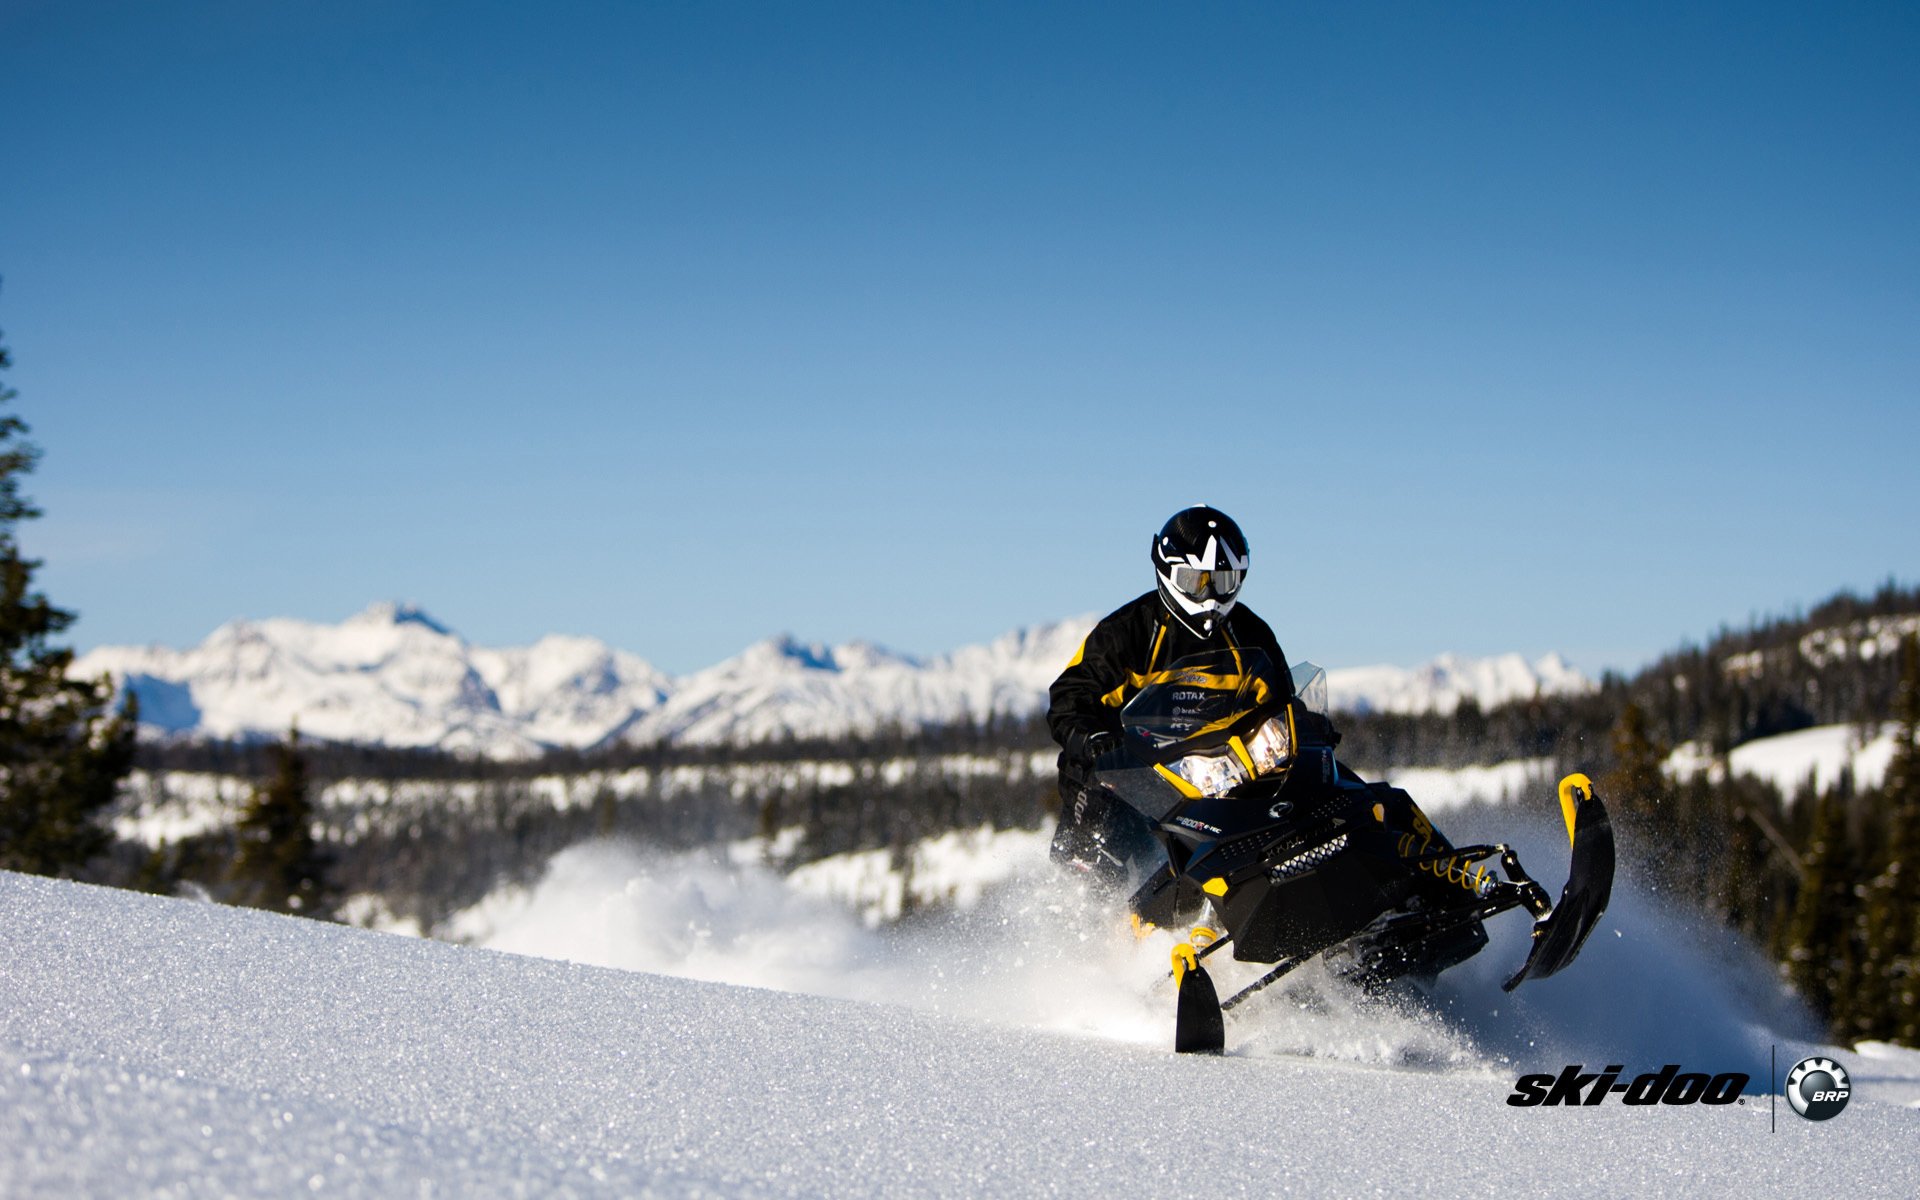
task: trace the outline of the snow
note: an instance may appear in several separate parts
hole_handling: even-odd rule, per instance
[[[122,784],[111,827],[117,837],[153,846],[179,841],[232,824],[254,790],[251,780],[203,772],[134,770]]]
[[[1799,653],[1815,667],[1849,659],[1869,660],[1895,656],[1903,638],[1920,635],[1920,615],[1882,616],[1853,622],[1848,625],[1813,631],[1803,636],[1798,646]]]
[[[651,892],[629,893],[638,851],[607,847],[561,865],[576,925],[595,926],[617,953],[655,932],[655,967],[729,961],[761,973],[751,987],[527,957],[0,873],[0,933],[10,957],[0,984],[0,1194],[120,1196],[721,1195],[1267,1195],[1276,1193],[1482,1195],[1491,1188],[1546,1194],[1789,1190],[1810,1179],[1863,1196],[1920,1192],[1914,1054],[1888,1047],[1825,1051],[1858,1070],[1861,1093],[1835,1121],[1808,1124],[1760,1093],[1733,1107],[1516,1109],[1504,1104],[1517,1073],[1577,1063],[1676,1061],[1701,1072],[1741,1069],[1821,1048],[1793,1038],[1785,1012],[1733,961],[1644,904],[1622,904],[1575,971],[1507,998],[1488,986],[1494,967],[1464,980],[1438,1016],[1277,1004],[1230,1024],[1233,1052],[1219,1059],[1184,1059],[1167,1052],[1163,941],[1136,943],[1070,892],[1029,881],[972,911],[885,934],[786,892],[771,875],[716,863],[706,875],[656,861]],[[788,971],[837,996],[775,990]],[[1480,957],[1515,955],[1511,936]]]
[[[978,829],[950,831],[919,842],[900,857],[887,849],[836,855],[800,866],[787,874],[788,885],[801,894],[827,900],[856,911],[870,928],[896,920],[906,912],[935,904],[972,908],[990,888],[1011,878],[1024,867],[1031,872],[1045,861],[1052,828],[1040,830],[997,830],[984,825]]]
[[[144,724],[151,733],[219,738],[280,737],[296,722],[304,734],[327,740],[399,746],[430,746],[507,757],[527,757],[547,745],[587,745],[661,699],[665,677],[641,660],[587,639],[549,638],[528,649],[478,649],[414,607],[388,603],[375,605],[335,626],[289,619],[229,622],[189,651],[152,647],[101,647],[77,658],[71,673],[87,678],[108,674],[141,697]]]
[[[1578,693],[1592,689],[1592,683],[1558,654],[1550,654],[1530,662],[1519,654],[1508,654],[1474,660],[1447,653],[1418,668],[1376,666],[1332,669],[1328,671],[1329,708],[1339,712],[1451,713],[1464,700],[1471,698],[1483,709],[1541,694]]]
[[[1385,773],[1384,780],[1409,792],[1424,811],[1435,814],[1476,802],[1502,803],[1518,800],[1552,801],[1558,795],[1553,759],[1537,758],[1458,768],[1405,768]],[[1370,780],[1382,778],[1362,769],[1361,776]]]
[[[790,737],[830,737],[1030,715],[1043,708],[1046,688],[1068,661],[1092,622],[1081,619],[1007,635],[986,646],[973,647],[922,662],[858,642],[838,647],[801,644],[787,636],[759,643],[732,659],[676,680],[660,708],[638,716],[617,735],[627,741],[740,744]]]
[[[193,649],[101,647],[75,660],[74,675],[91,678],[108,675],[140,697],[147,735],[278,739],[296,722],[305,735],[333,741],[465,751],[501,758],[531,757],[550,747],[589,748],[612,742],[742,744],[792,737],[832,737],[1033,715],[1045,709],[1047,689],[1095,622],[1087,615],[1007,634],[991,642],[920,661],[859,640],[836,646],[804,643],[788,635],[768,639],[713,667],[673,679],[636,656],[590,638],[552,635],[528,647],[497,649],[475,646],[416,608],[387,602],[333,625],[286,619],[230,622]],[[1361,667],[1329,672],[1333,706],[1351,711],[1449,711],[1469,695],[1485,708],[1511,698],[1590,688],[1592,684],[1556,655],[1529,662],[1516,654],[1472,661],[1448,654],[1421,668]]]
[[[1856,785],[1867,790],[1881,786],[1896,749],[1897,726],[1885,723],[1865,733],[1856,725],[1822,726],[1750,741],[1732,749],[1724,769],[1699,742],[1688,742],[1672,751],[1665,768],[1673,777],[1685,779],[1705,771],[1717,779],[1725,770],[1769,782],[1790,799],[1810,777],[1820,791],[1833,787],[1844,771],[1851,770]]]
[[[782,877],[770,847],[743,842],[723,854],[655,854],[620,842],[589,842],[556,856],[533,888],[505,887],[456,919],[444,934],[491,948],[761,988],[880,999],[991,1022],[1152,1044],[1166,1040],[1164,997],[1152,995],[1174,940],[1165,931],[1136,943],[1107,904],[1089,896],[1046,862],[1050,828],[942,836],[910,848],[915,864],[931,864],[951,900],[930,891],[914,919],[891,927],[873,919],[875,901],[921,879],[889,867],[887,853],[836,855]],[[1566,988],[1568,975],[1505,997],[1497,986],[1525,956],[1527,922],[1516,914],[1491,924],[1494,946],[1443,982],[1443,1005],[1458,1009],[1441,1021],[1390,1013],[1296,1012],[1245,1029],[1250,1044],[1377,1064],[1418,1060],[1470,1065],[1528,1056],[1536,1044],[1589,1054],[1633,1054],[1654,1066],[1691,1052],[1751,1063],[1767,1053],[1762,1029],[1804,1034],[1809,1020],[1775,982],[1769,967],[1693,917],[1672,916],[1629,874],[1623,875],[1612,910],[1586,954],[1607,971],[1682,1005],[1697,1019],[1676,1024],[1664,1008],[1643,1009],[1587,987]],[[1556,809],[1464,814],[1444,826],[1457,841],[1509,840],[1550,888],[1567,852]],[[1262,968],[1213,959],[1223,980],[1250,981]],[[1062,994],[1076,997],[1071,1007],[1051,1003]]]

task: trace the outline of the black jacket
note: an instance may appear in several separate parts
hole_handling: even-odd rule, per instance
[[[1209,638],[1198,638],[1169,616],[1157,591],[1150,591],[1103,618],[1090,633],[1072,661],[1051,686],[1048,722],[1054,739],[1062,746],[1062,768],[1086,761],[1085,744],[1095,732],[1120,733],[1119,708],[1144,686],[1150,676],[1189,654],[1225,646],[1264,650],[1281,673],[1282,685],[1291,690],[1287,659],[1269,625],[1243,605],[1237,605]]]

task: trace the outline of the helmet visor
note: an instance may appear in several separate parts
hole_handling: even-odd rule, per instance
[[[1228,599],[1237,594],[1244,576],[1244,571],[1228,569],[1216,569],[1210,570],[1175,564],[1171,570],[1171,581],[1175,589],[1193,600]]]

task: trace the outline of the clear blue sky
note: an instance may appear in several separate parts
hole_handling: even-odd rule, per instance
[[[677,671],[705,666],[772,632],[934,654],[1023,625],[1112,607],[1148,587],[1147,538],[1174,508],[1204,499],[1238,516],[1255,547],[1247,596],[1294,653],[1336,665],[1559,649],[1588,669],[1632,666],[1687,637],[1920,569],[1920,8],[1909,4],[471,4],[355,3],[85,4],[8,0],[0,9],[0,322],[17,363],[7,378],[47,457],[28,486],[48,515],[23,531],[52,599],[81,613],[73,642],[191,644],[232,616],[340,619],[379,598],[413,599],[478,643],[517,644],[551,631],[594,634]]]

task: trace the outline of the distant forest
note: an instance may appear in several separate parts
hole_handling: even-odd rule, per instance
[[[1484,710],[1469,701],[1450,714],[1337,714],[1342,758],[1372,772],[1537,759],[1600,779],[1627,853],[1668,876],[1670,887],[1768,950],[1839,1035],[1920,1041],[1920,797],[1912,742],[1920,701],[1920,655],[1910,631],[1920,623],[1920,589],[1888,584],[1868,597],[1841,594],[1809,611],[1719,631],[1703,645],[1684,645],[1629,678],[1609,673],[1591,693],[1522,699]],[[498,763],[436,753],[315,744],[297,748],[313,796],[346,779],[381,801],[314,807],[331,896],[378,895],[389,913],[433,926],[505,882],[532,880],[553,853],[585,838],[613,835],[673,850],[799,829],[788,866],[847,851],[904,848],[952,828],[1037,828],[1057,808],[1046,725],[1038,717],[989,725],[907,730],[833,741],[790,740],[737,747],[662,745]],[[1908,740],[1885,784],[1869,792],[1847,777],[1827,793],[1786,796],[1756,780],[1709,773],[1676,785],[1659,771],[1672,748],[1692,742],[1713,760],[1754,739],[1818,725],[1853,724],[1864,737],[1898,721]],[[122,843],[104,868],[108,881],[160,890],[228,890],[237,831],[221,828],[156,847]],[[268,783],[285,768],[285,746],[214,744],[143,745],[138,762],[151,780],[186,771]]]
[[[1670,747],[1697,741],[1719,756],[1748,741],[1818,725],[1874,723],[1893,719],[1899,682],[1897,654],[1856,654],[1858,640],[1871,622],[1920,617],[1920,590],[1889,583],[1866,599],[1843,593],[1800,615],[1770,619],[1740,630],[1723,629],[1702,646],[1684,645],[1629,678],[1609,672],[1594,693],[1514,701],[1485,711],[1470,701],[1448,716],[1375,714],[1342,718],[1344,756],[1375,767],[1458,766],[1523,758],[1548,758],[1568,770],[1611,769],[1612,732],[1629,704],[1639,709],[1647,737]]]

